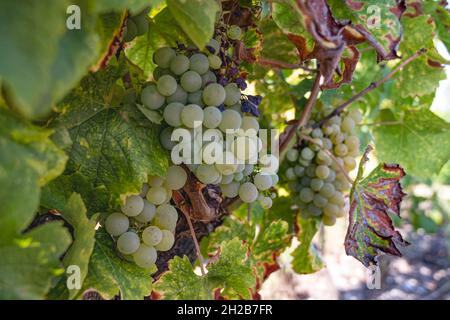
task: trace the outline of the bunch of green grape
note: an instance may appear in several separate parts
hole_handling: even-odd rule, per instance
[[[275,171],[262,170],[262,166],[273,168],[266,162],[277,161],[273,156],[262,153],[263,141],[258,135],[259,127],[257,106],[262,97],[241,94],[241,90],[246,84],[240,76],[235,64],[227,50],[223,46],[223,38],[230,49],[228,34],[224,33],[210,40],[203,52],[192,46],[179,45],[177,48],[163,47],[154,52],[153,61],[157,66],[153,73],[153,82],[147,84],[140,93],[140,102],[146,109],[161,111],[166,127],[161,131],[160,139],[163,147],[171,151],[178,142],[172,141],[173,129],[183,129],[188,131],[192,140],[185,142],[193,146],[192,151],[184,161],[202,184],[220,185],[223,196],[230,198],[239,197],[245,204],[259,201],[264,208],[271,208],[274,195],[271,189],[279,181]],[[200,137],[196,136],[199,128],[203,134]]]
[[[149,11],[148,7],[138,14],[133,16],[128,16],[123,32],[123,41],[128,42],[132,41],[135,37],[140,36],[148,32],[149,26],[149,22],[147,16]]]
[[[303,217],[321,216],[324,225],[331,226],[335,224],[337,218],[344,216],[346,204],[345,192],[351,188],[347,173],[356,167],[355,157],[358,156],[360,143],[358,137],[355,133],[355,127],[362,119],[361,112],[356,109],[331,118],[318,128],[311,127],[315,120],[319,120],[332,111],[327,108],[322,110],[318,110],[312,115],[314,119],[306,129],[302,129],[300,137],[302,137],[300,144],[286,152],[288,167],[284,174],[289,182],[289,189],[295,193],[298,206]]]
[[[134,261],[139,267],[149,269],[153,267],[157,259],[157,251],[167,251],[171,249],[175,240],[175,231],[178,218],[178,213],[175,207],[170,204],[172,196],[172,191],[181,189],[185,185],[187,178],[187,173],[181,166],[170,166],[165,179],[155,176],[148,176],[148,183],[144,184],[140,194],[128,196],[121,207],[121,212],[116,212],[109,215],[106,219],[104,225],[108,233],[115,239],[118,252],[126,259],[130,261]]]

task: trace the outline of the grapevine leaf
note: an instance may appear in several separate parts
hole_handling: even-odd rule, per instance
[[[101,229],[97,231],[95,239],[95,244],[88,268],[88,273],[81,289],[80,293],[90,289],[96,290],[106,299],[111,299],[120,292],[121,298],[125,300],[140,300],[149,295],[152,289],[152,280],[149,270],[142,269],[132,262],[127,261],[119,256],[115,249],[115,244],[110,236]]]
[[[151,110],[140,104],[136,104],[136,106],[142,113],[147,119],[153,123],[157,124],[161,124],[163,119],[162,115],[158,112],[154,110]]]
[[[370,0],[358,1],[346,0],[344,6],[340,0],[330,0],[328,2],[334,15],[340,19],[350,19],[354,25],[348,28],[353,28],[358,32],[362,34],[371,45],[373,45],[381,59],[390,59],[397,58],[397,48],[403,34],[402,25],[400,22],[400,18],[405,9],[404,2],[395,0]]]
[[[0,201],[2,205],[2,210],[0,214],[0,226],[4,229],[0,233],[0,243],[10,241],[22,231],[32,220],[39,203],[40,187],[61,173],[64,169],[67,158],[64,153],[53,144],[48,137],[53,131],[36,127],[20,120],[8,111],[0,106]],[[26,195],[26,201],[22,198]]]
[[[112,208],[118,205],[120,199],[131,193],[139,193],[142,185],[146,180],[148,174],[163,175],[168,164],[167,154],[162,148],[159,142],[159,127],[148,121],[135,106],[111,106],[116,102],[115,95],[124,90],[115,83],[126,70],[121,66],[113,66],[84,78],[79,88],[74,89],[63,102],[61,108],[63,112],[53,121],[52,126],[67,128],[73,142],[71,147],[68,151],[70,158],[64,175],[78,178],[80,174],[90,187],[86,190],[79,191],[86,200],[93,197],[87,193],[94,189],[106,189],[110,196],[109,204]],[[100,208],[106,204],[99,204]]]
[[[247,257],[247,246],[242,244],[241,240],[235,238],[229,241],[224,242],[220,245],[219,256],[214,259],[208,266],[208,273],[203,276],[199,276],[194,273],[193,267],[186,256],[182,258],[176,257],[169,262],[169,271],[164,274],[155,285],[155,290],[162,293],[165,299],[212,299],[214,291],[219,288],[232,292],[242,297],[247,298],[251,297],[249,289],[254,286],[254,276]]]
[[[0,299],[44,299],[46,294],[50,287],[52,278],[57,275],[62,273],[59,257],[61,256],[70,244],[70,235],[60,222],[51,222],[40,226],[20,236],[16,237],[9,242],[0,242],[0,254],[2,258],[0,261]],[[0,231],[2,232],[6,230],[4,225],[0,224]]]
[[[107,13],[111,11],[121,11],[127,9],[133,14],[139,13],[141,10],[150,5],[156,6],[164,1],[162,0],[125,0],[127,1],[121,0],[97,0],[92,3],[94,12],[103,13]]]
[[[440,40],[445,44],[448,50],[450,50],[450,12],[445,7],[445,2],[425,1],[422,2],[424,12],[428,14],[433,17],[436,26],[436,30]]]
[[[433,39],[435,34],[435,26],[434,22],[430,22],[430,17],[426,15],[412,18],[408,17],[403,18],[402,21],[405,31],[405,37],[401,44],[400,49],[403,54],[407,56],[411,55],[422,47],[428,49],[428,54],[421,57],[407,66],[400,72],[395,81],[396,87],[402,98],[406,98],[410,96],[422,96],[434,93],[439,85],[439,81],[446,78],[444,69],[437,63],[432,63],[436,58],[439,59],[439,55],[435,52]]]
[[[60,100],[82,77],[91,66],[96,63],[113,35],[120,25],[120,20],[116,21],[114,26],[109,22],[111,28],[105,28],[104,17],[93,14],[90,6],[86,1],[80,0],[75,2],[83,14],[81,21],[80,29],[67,29],[66,24],[67,15],[66,10],[71,3],[64,1],[59,1],[57,6],[47,1],[22,1],[17,4],[3,2],[0,6],[0,29],[6,36],[0,40],[0,45],[4,48],[2,58],[0,62],[0,75],[5,79],[7,100],[11,106],[27,117],[36,118],[46,115],[50,110],[53,102]],[[38,37],[29,37],[29,29],[39,34],[45,34],[45,41]],[[46,16],[46,22],[42,23],[42,16]]]
[[[263,227],[255,239],[256,229],[256,224],[252,225],[233,218],[228,218],[224,221],[223,225],[219,227],[204,240],[202,244],[207,254],[212,255],[219,249],[219,244],[234,238],[238,238],[249,245],[248,256],[250,264],[253,269],[257,279],[256,284],[252,291],[253,297],[256,297],[261,284],[272,272],[276,271],[279,267],[276,259],[285,248],[290,244],[292,236],[288,229],[289,227],[285,221],[279,220],[275,220],[267,223],[267,225],[261,224]],[[221,295],[227,298],[233,297],[233,295],[227,292],[222,292]]]
[[[63,261],[65,268],[74,265],[78,266],[80,270],[80,283],[82,284],[88,272],[88,266],[90,258],[94,248],[95,238],[95,227],[97,223],[97,215],[95,215],[90,219],[87,218],[86,213],[86,209],[82,200],[79,194],[73,193],[68,202],[65,209],[62,212],[62,217],[74,228],[74,241],[64,257]],[[79,290],[71,288],[69,298],[73,298],[77,295]]]
[[[378,160],[389,163],[400,163],[409,174],[420,177],[429,177],[434,174],[438,174],[441,169],[450,157],[450,124],[433,113],[428,110],[407,110],[402,118],[397,119],[390,110],[383,110],[378,121],[389,123],[387,125],[379,126],[373,129]]]
[[[306,274],[313,273],[323,268],[324,265],[316,249],[312,243],[312,241],[320,226],[320,220],[317,218],[309,218],[305,219],[299,214],[297,217],[297,224],[298,232],[297,237],[300,243],[299,244],[292,254],[293,258],[292,267],[295,272],[301,274]]]
[[[167,6],[178,24],[191,39],[198,48],[203,49],[204,47],[213,36],[216,13],[219,11],[219,7],[216,1],[202,0],[192,0],[188,1],[182,0],[167,0]]]
[[[408,245],[399,232],[395,230],[389,214],[390,213],[400,216],[400,204],[404,195],[399,181],[406,174],[399,165],[382,163],[370,173],[367,177],[363,178],[364,170],[364,164],[368,160],[367,155],[370,150],[370,147],[364,155],[360,163],[357,177],[353,185],[350,195],[350,199],[349,224],[345,240],[345,247],[347,255],[353,256],[367,267],[373,264],[377,264],[377,258],[381,252],[387,253],[392,255],[401,256],[398,246],[404,246]]]

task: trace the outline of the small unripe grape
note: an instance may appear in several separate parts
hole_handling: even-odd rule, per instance
[[[155,249],[159,251],[167,251],[171,249],[175,241],[174,235],[168,230],[162,230],[162,235],[163,235],[162,239],[159,244],[155,246]]]
[[[297,149],[291,149],[287,151],[286,156],[287,160],[293,162],[298,160],[299,153]]]
[[[321,129],[319,128],[315,128],[311,133],[311,137],[314,138],[319,138],[323,137],[323,133]]]
[[[185,106],[181,112],[181,121],[186,127],[191,128],[196,128],[201,126],[203,122],[204,118],[204,116],[203,109],[199,106],[194,104],[190,104],[186,106]]]
[[[170,70],[168,69],[162,68],[158,66],[158,67],[155,68],[153,72],[153,77],[156,82],[162,75],[170,75],[172,74]]]
[[[222,85],[215,83],[211,83],[204,88],[203,93],[203,100],[206,105],[213,106],[218,106],[225,102],[226,93],[224,88]]]
[[[153,222],[154,224],[162,229],[174,230],[175,229],[178,218],[178,214],[175,207],[169,204],[161,204],[156,210],[156,214]]]
[[[175,102],[181,103],[182,104],[186,104],[188,96],[187,92],[183,90],[183,89],[179,84],[174,94],[171,95],[166,98],[166,102],[169,104]]]
[[[180,80],[180,84],[185,91],[188,92],[194,92],[200,90],[202,85],[202,79],[198,73],[193,71],[187,71],[181,76]]]
[[[356,162],[354,158],[349,156],[347,156],[343,158],[344,162],[344,166],[347,171],[352,171],[356,166]]]
[[[171,138],[173,132],[173,128],[171,127],[166,127],[161,131],[160,138],[161,145],[167,150],[172,150],[175,145],[177,145],[177,143],[176,141],[172,141]]]
[[[241,172],[236,172],[234,175],[234,181],[238,182],[241,181],[244,177],[243,173]]]
[[[302,177],[305,173],[305,169],[304,167],[300,165],[297,165],[294,167],[294,171],[297,177]]]
[[[348,152],[348,149],[346,145],[344,144],[339,144],[335,146],[334,149],[335,154],[341,157],[345,156]]]
[[[313,202],[315,206],[319,208],[323,208],[327,205],[328,201],[329,200],[325,197],[319,194],[315,194],[314,197]]]
[[[296,180],[297,178],[297,176],[294,170],[294,168],[290,167],[292,168],[288,168],[285,173],[287,180],[292,181]]]
[[[306,147],[302,149],[301,153],[301,157],[304,159],[309,161],[313,159],[315,155],[315,154],[310,148]]]
[[[127,198],[125,202],[121,207],[122,212],[126,215],[132,217],[136,216],[141,213],[144,207],[144,202],[142,198],[138,195],[132,195]]]
[[[176,102],[172,102],[174,103],[170,103],[164,108],[163,117],[166,123],[174,127],[180,127],[182,123],[181,120],[181,113],[184,107],[184,105],[180,103]]]
[[[157,259],[157,252],[155,248],[151,246],[148,246],[144,244],[141,244],[138,249],[134,254],[133,252],[133,259],[137,266],[142,267],[140,268],[148,269],[152,267],[155,263]]]
[[[163,75],[158,79],[157,84],[157,89],[160,94],[164,96],[169,96],[175,93],[177,87],[177,83],[175,79],[175,78],[170,75]]]
[[[335,193],[335,189],[333,185],[334,184],[329,183],[325,183],[319,192],[322,195],[327,198],[329,198],[333,197]]]
[[[246,116],[242,117],[241,129],[243,129],[244,130],[245,134],[256,135],[258,135],[257,134],[259,130],[259,124],[256,118],[254,117],[249,116]]]
[[[223,173],[222,178],[220,184],[223,185],[228,184],[232,182],[234,178],[233,174],[225,175]],[[219,168],[218,171],[220,172]],[[217,169],[217,166],[216,167]]]
[[[202,80],[202,86],[205,86],[210,83],[215,83],[217,82],[217,78],[215,74],[211,71],[207,71],[206,73],[201,76]]]
[[[149,23],[146,17],[147,15],[148,14],[144,13],[133,17],[132,19],[135,23],[137,30],[137,36],[143,35],[144,34],[148,32],[149,27]]]
[[[141,100],[144,105],[150,109],[154,110],[158,109],[164,104],[165,100],[164,96],[159,93],[154,85],[149,85],[142,90],[141,95]]]
[[[266,196],[264,196],[259,199],[259,203],[260,202],[262,208],[265,209],[270,209],[272,206],[273,202],[271,198]]]
[[[337,205],[330,203],[328,203],[323,209],[325,215],[330,216],[335,216],[337,215],[339,211],[339,207]]]
[[[342,131],[349,133],[353,131],[355,127],[355,123],[353,119],[354,118],[349,117],[345,117],[342,122],[341,127]]]
[[[362,120],[362,114],[360,110],[358,109],[353,109],[355,110],[350,111],[349,116],[353,119],[356,124],[359,124]]]
[[[214,51],[213,54],[218,54],[220,49],[220,43],[215,39],[211,39],[207,44],[206,46],[210,47],[215,50]]]
[[[231,182],[227,184],[221,184],[221,187],[222,193],[225,197],[232,198],[238,196],[239,192],[240,183],[238,182]]]
[[[232,25],[228,27],[227,33],[228,37],[232,40],[236,40],[240,39],[241,35],[242,35],[242,31],[240,27],[236,25]]]
[[[327,178],[329,174],[330,170],[327,165],[320,165],[316,167],[315,172],[316,176],[320,179],[322,179],[322,180]]]
[[[163,185],[164,181],[164,179],[160,177],[156,176],[148,176],[148,183],[149,187],[161,187]]]
[[[208,57],[210,68],[215,70],[220,69],[222,64],[222,60],[216,55],[210,55]]]
[[[318,191],[322,188],[324,184],[323,180],[315,178],[311,180],[311,189],[317,192]]]
[[[309,212],[311,216],[320,216],[322,214],[322,210],[316,206],[312,203],[309,203],[307,207],[307,209]]]
[[[220,174],[217,170],[214,165],[200,164],[202,165],[199,165],[195,172],[196,176],[200,181],[201,182],[205,184],[211,184],[217,180],[219,177],[220,179]]]
[[[225,105],[230,106],[235,104],[239,102],[240,101],[241,93],[240,89],[238,87],[235,83],[228,83],[224,88],[226,95],[224,102]]]
[[[173,165],[169,167],[167,171],[166,182],[167,187],[171,189],[172,190],[178,190],[182,188],[185,184],[187,180],[187,174],[185,170],[181,167],[179,166]]]
[[[142,233],[142,239],[145,244],[149,246],[154,246],[158,244],[162,239],[162,233],[160,229],[158,227],[154,226],[150,226],[146,228],[145,228]]]
[[[219,123],[219,127],[221,131],[226,133],[227,129],[232,130],[236,130],[240,128],[242,123],[242,119],[241,115],[237,112],[233,110],[229,109],[228,109],[223,112],[222,113],[222,119],[220,125]]]
[[[188,94],[187,101],[191,104],[195,104],[202,107],[204,106],[202,95],[203,95],[203,91],[201,90],[197,90],[199,91],[192,92]]]
[[[306,169],[305,171],[307,176],[311,178],[312,178],[316,177],[316,173],[315,171],[317,167],[316,165],[312,164],[310,164]]]
[[[191,55],[190,59],[190,70],[197,72],[200,75],[205,74],[209,69],[209,60],[204,54],[198,53]]]
[[[309,202],[313,201],[314,197],[314,193],[311,189],[307,188],[302,188],[299,194],[299,196],[301,201],[305,203],[309,203]]]
[[[335,225],[336,221],[336,216],[334,216],[324,215],[322,219],[324,225],[327,226],[331,226]]]
[[[132,232],[125,232],[118,238],[117,243],[117,248],[121,253],[126,254],[131,254],[137,251],[139,247],[140,243],[139,237],[136,233]]]
[[[171,48],[167,47],[163,47],[156,50],[153,56],[153,60],[155,64],[162,68],[169,68],[171,60],[176,56],[176,51]]]
[[[109,215],[105,222],[105,226],[106,230],[110,235],[114,236],[118,236],[124,233],[128,230],[129,226],[129,221],[128,217],[121,213],[116,212]]]
[[[273,181],[271,175],[258,173],[254,176],[254,183],[258,190],[263,191],[264,191],[272,187]]]
[[[189,68],[189,58],[183,55],[178,55],[172,59],[170,63],[170,70],[176,75],[180,75],[186,72]]]
[[[251,203],[255,201],[258,197],[258,191],[255,185],[250,182],[244,182],[239,188],[239,196],[242,201],[246,203]]]
[[[151,221],[154,217],[155,215],[156,209],[155,205],[146,200],[144,200],[144,208],[142,212],[138,215],[134,217],[136,220],[142,223],[147,223]]]
[[[166,189],[162,187],[150,187],[147,193],[146,197],[148,201],[156,205],[159,205],[165,202],[167,195]]]
[[[217,107],[211,106],[212,107],[208,107],[203,110],[204,114],[204,116],[203,125],[207,128],[217,128],[221,122],[222,120],[222,113]]]
[[[359,140],[357,136],[348,136],[345,140],[345,144],[348,148],[348,150],[359,150]]]

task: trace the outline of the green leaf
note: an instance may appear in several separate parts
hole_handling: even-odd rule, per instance
[[[0,107],[0,201],[2,208],[0,215],[0,225],[2,229],[0,233],[0,243],[10,241],[24,229],[32,220],[37,209],[40,195],[40,187],[58,175],[63,171],[67,158],[64,153],[53,144],[48,137],[53,131],[39,128],[17,118],[8,111]]]
[[[243,244],[241,240],[236,238],[230,241],[222,243],[220,247],[220,254],[217,261],[216,257],[208,267],[208,273],[203,276],[199,276],[194,273],[193,267],[186,256],[182,258],[176,257],[169,262],[169,270],[159,279],[155,285],[155,290],[159,292],[163,293],[165,299],[212,299],[215,289],[220,288],[226,291],[230,291],[244,298],[250,298],[250,293],[249,289],[255,285],[255,281],[251,267],[247,258],[247,246]]]
[[[136,106],[142,113],[147,119],[153,123],[157,124],[161,124],[163,119],[162,115],[157,111],[155,110],[151,110],[140,104],[136,104]]]
[[[424,12],[428,14],[433,17],[436,26],[436,30],[439,38],[446,46],[449,51],[450,49],[450,35],[449,31],[450,27],[450,13],[445,7],[445,3],[436,1],[422,1]]]
[[[145,36],[137,37],[130,46],[125,49],[126,54],[129,60],[143,70],[145,75],[148,79],[156,66],[153,61],[153,53],[159,48],[165,46],[176,46],[177,42],[182,43],[188,43],[187,37],[179,26],[173,22],[174,19],[168,8],[165,8],[149,21],[149,30]]]
[[[82,200],[79,194],[73,193],[68,202],[65,209],[61,213],[64,219],[73,227],[74,233],[74,241],[64,257],[63,262],[66,267],[73,265],[80,267],[80,283],[82,284],[87,275],[89,261],[94,248],[95,238],[95,229],[97,222],[97,214],[90,219],[87,218],[86,213],[86,209]],[[78,294],[79,290],[71,288],[69,296],[70,300]]]
[[[81,29],[68,30],[66,26],[66,19],[70,18],[66,11],[69,4],[65,1],[59,1],[57,6],[49,2],[43,1],[36,2],[28,1],[23,1],[10,7],[5,4],[0,5],[0,28],[7,36],[0,39],[0,45],[5,48],[0,63],[0,75],[4,77],[6,84],[7,100],[11,106],[27,117],[34,118],[45,116],[50,110],[53,102],[58,101],[83,77],[89,68],[98,61],[102,52],[106,50],[112,37],[121,24],[121,19],[112,20],[108,18],[106,14],[99,17],[91,12],[90,2],[79,0],[74,3],[79,6],[82,14]],[[29,30],[41,35],[45,34],[45,41],[39,36],[30,36]],[[42,23],[42,16],[46,16],[45,23]],[[17,21],[22,21],[16,26]],[[3,12],[6,16],[2,17]]]
[[[192,0],[188,1],[184,0],[167,0],[167,6],[178,24],[190,38],[197,47],[201,49],[206,45],[213,36],[216,13],[219,11],[219,7],[216,1],[204,0]]]
[[[96,232],[96,239],[93,253],[92,253],[88,268],[88,273],[80,292],[84,292],[89,289],[94,289],[100,293],[104,299],[111,299],[120,292],[121,298],[125,300],[141,300],[150,294],[152,289],[152,280],[149,270],[142,269],[135,264],[120,258],[115,249],[115,244],[111,236],[102,230]]]
[[[115,107],[110,104],[116,103],[115,94],[124,90],[115,83],[127,70],[121,65],[112,66],[95,74],[88,75],[82,82],[80,86],[72,91],[63,102],[62,107],[63,112],[51,124],[56,127],[65,127],[69,132],[73,143],[68,152],[70,158],[64,175],[84,179],[90,187],[85,190],[78,190],[86,200],[93,197],[88,193],[95,189],[106,189],[110,197],[109,206],[115,208],[126,195],[133,193],[139,193],[143,183],[146,182],[148,174],[163,176],[168,165],[168,158],[167,153],[159,143],[159,127],[149,122],[135,106],[127,106]],[[96,204],[104,208],[107,204]]]
[[[105,0],[97,0],[92,2],[93,10],[94,12],[103,13],[114,11],[121,11],[127,9],[133,14],[138,13],[146,7],[150,5],[155,6],[164,1],[162,0]]]
[[[70,235],[60,222],[51,222],[40,226],[20,236],[18,236],[8,242],[0,241],[0,275],[0,299],[4,300],[8,299],[44,299],[46,294],[50,287],[52,278],[63,272],[59,258],[64,252],[70,244]],[[0,222],[0,232],[3,233],[9,227]]]
[[[324,265],[316,249],[312,243],[312,241],[319,228],[321,222],[319,218],[309,218],[305,219],[299,214],[297,218],[297,222],[298,232],[297,237],[300,243],[299,245],[292,254],[293,258],[292,267],[295,272],[301,274],[306,274],[313,273],[322,269]]]
[[[378,159],[383,162],[392,163],[400,163],[405,169],[408,174],[420,177],[429,177],[434,174],[438,174],[441,169],[450,157],[450,124],[437,116],[429,110],[412,110],[406,111],[403,117],[397,119],[390,110],[383,110],[378,121],[388,123],[385,125],[377,126],[373,131]]]
[[[403,239],[399,232],[395,230],[391,219],[388,213],[392,213],[398,216],[400,215],[400,205],[404,195],[399,181],[405,174],[403,170],[399,165],[381,164],[376,168],[365,178],[363,178],[364,170],[364,165],[368,160],[367,155],[370,149],[368,149],[361,160],[357,176],[351,190],[350,197],[350,220],[345,241],[345,247],[347,255],[353,256],[367,267],[372,264],[377,264],[377,258],[382,251],[391,255],[402,256],[397,246],[405,246],[409,244]]]

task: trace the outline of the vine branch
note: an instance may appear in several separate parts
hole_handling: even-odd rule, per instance
[[[316,102],[318,95],[320,91],[320,86],[322,77],[319,71],[316,76],[307,102],[306,103],[299,120],[287,127],[280,138],[280,154],[286,149],[289,144],[290,140],[295,136],[295,134],[300,127],[305,125],[309,119],[312,109]]]
[[[427,49],[421,48],[416,52],[408,58],[402,62],[388,74],[383,78],[377,81],[372,83],[364,89],[353,96],[348,100],[334,109],[331,113],[313,125],[313,129],[314,128],[320,127],[323,123],[337,115],[341,113],[346,107],[366,94],[377,88],[389,80],[397,73],[401,70],[407,65],[416,59],[423,54],[427,52]]]

